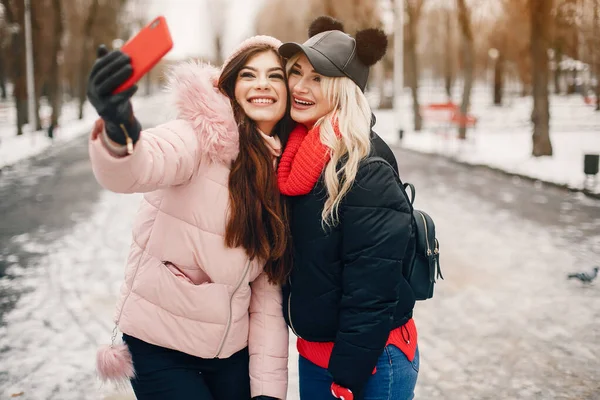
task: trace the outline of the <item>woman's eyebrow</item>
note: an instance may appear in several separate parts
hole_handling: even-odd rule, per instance
[[[278,71],[284,72],[282,71],[284,70],[280,67],[272,67],[267,70],[267,72]],[[258,69],[254,67],[250,66],[245,66],[241,68],[244,69],[248,69],[255,72],[258,72]]]
[[[302,70],[302,66],[300,64],[296,63],[292,66],[301,70]],[[317,72],[313,69],[312,68],[311,73],[315,73]]]

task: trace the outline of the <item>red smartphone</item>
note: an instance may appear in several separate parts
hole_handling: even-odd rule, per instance
[[[124,44],[120,50],[130,56],[133,70],[133,74],[129,79],[116,89],[114,93],[119,93],[131,87],[148,72],[172,49],[173,45],[172,39],[167,25],[166,20],[163,16],[159,16],[143,28],[132,38]]]

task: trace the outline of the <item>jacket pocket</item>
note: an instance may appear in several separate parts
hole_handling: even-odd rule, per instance
[[[175,276],[180,279],[190,284],[197,285],[208,283],[212,283],[209,278],[207,274],[203,271],[199,269],[189,270],[194,272],[191,277],[187,274],[183,270],[173,263],[169,261],[162,261],[163,265]]]
[[[227,324],[231,288],[229,285],[213,283],[205,283],[198,285],[193,284],[188,278],[180,277],[160,261],[153,258],[146,258],[145,265],[139,266],[142,270],[138,273],[132,290],[137,294],[149,302],[173,315],[187,319],[218,324]]]
[[[182,280],[191,284],[194,284],[190,278],[181,270],[174,264],[168,261],[163,261],[162,263],[173,275]]]

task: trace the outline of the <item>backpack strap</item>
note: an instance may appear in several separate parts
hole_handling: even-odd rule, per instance
[[[388,161],[383,158],[379,156],[372,156],[367,158],[363,161],[363,165],[367,165],[371,163],[378,162],[384,163],[386,165],[392,170],[400,186],[403,190],[402,191],[407,200],[409,204],[411,209],[413,208],[414,201],[416,194],[415,188],[413,184],[409,183],[403,183],[400,178],[397,172]],[[407,188],[410,188],[411,196],[408,195]]]
[[[410,201],[411,205],[414,205],[415,195],[416,197],[416,191],[414,185],[410,183],[404,183],[403,186],[406,192],[408,187],[409,188],[410,188],[411,195],[410,197]]]

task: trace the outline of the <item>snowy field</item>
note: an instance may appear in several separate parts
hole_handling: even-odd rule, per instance
[[[584,154],[600,154],[600,112],[594,111],[594,107],[585,104],[580,95],[551,97],[551,140],[554,152],[552,157],[531,158],[531,128],[530,117],[533,99],[516,97],[505,98],[507,105],[496,107],[491,104],[491,96],[490,91],[480,87],[474,90],[471,113],[478,118],[477,126],[468,132],[468,140],[463,142],[456,139],[456,129],[438,120],[444,118],[444,113],[429,112],[424,117],[424,130],[420,132],[412,131],[412,100],[406,95],[403,100],[402,127],[406,130],[401,145],[409,149],[427,153],[440,154],[468,164],[489,166],[504,171],[580,190],[584,188],[585,176],[583,172]],[[397,131],[394,127],[394,112],[385,110],[376,113],[378,120],[375,130],[392,142],[397,142]],[[421,101],[423,105],[446,101],[439,91],[425,88],[421,90]],[[600,193],[600,175],[595,185],[587,186],[591,192]],[[460,101],[457,95],[455,103]]]

